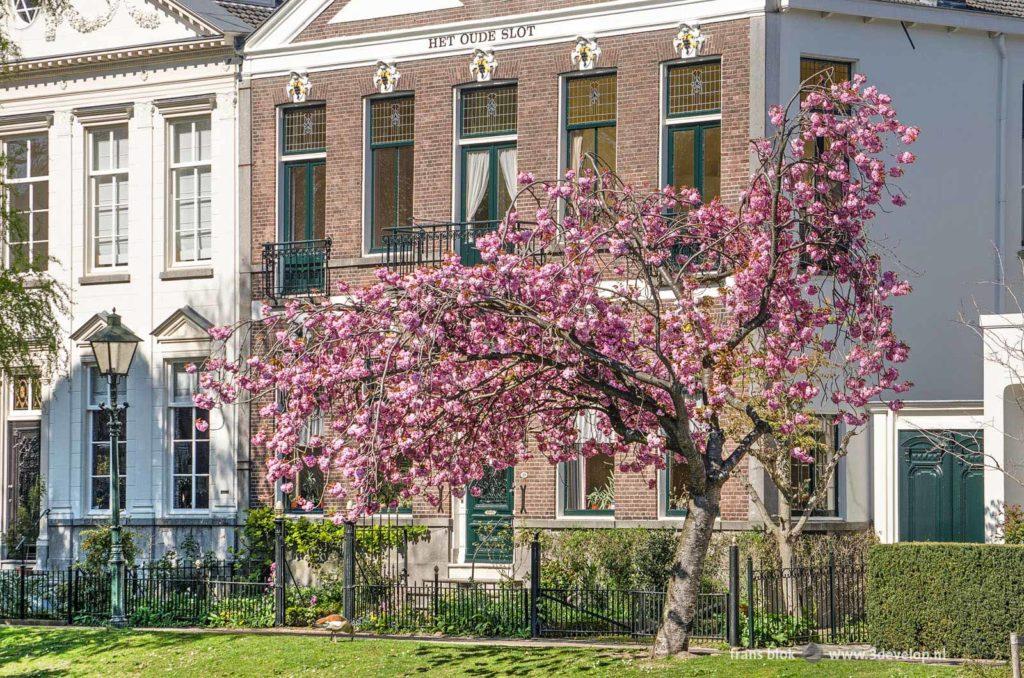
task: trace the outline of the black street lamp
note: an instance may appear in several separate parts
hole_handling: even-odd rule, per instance
[[[100,406],[107,412],[110,437],[110,476],[111,538],[110,564],[111,576],[111,623],[115,626],[124,626],[126,622],[125,613],[125,566],[121,542],[120,505],[120,479],[119,446],[121,430],[121,414],[127,410],[128,404],[118,405],[117,390],[119,378],[126,377],[141,339],[121,324],[121,319],[114,309],[107,318],[106,327],[96,333],[89,339],[100,374],[107,376],[109,385],[110,406]]]

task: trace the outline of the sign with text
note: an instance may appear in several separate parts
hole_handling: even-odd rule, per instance
[[[428,49],[440,49],[461,46],[473,46],[483,44],[489,44],[502,41],[521,39],[533,37],[537,26],[529,23],[529,25],[513,25],[507,27],[447,34],[430,37],[428,43]]]

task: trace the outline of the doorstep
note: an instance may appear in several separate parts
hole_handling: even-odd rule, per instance
[[[476,563],[474,567],[472,563],[449,563],[447,567],[448,579],[454,581],[467,581],[472,580],[480,582],[495,582],[510,578],[512,574],[512,564]]]

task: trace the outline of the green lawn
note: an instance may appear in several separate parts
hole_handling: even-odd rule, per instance
[[[814,665],[802,660],[732,660],[725,657],[705,657],[652,663],[644,658],[644,652],[567,648],[506,647],[492,644],[449,644],[383,640],[330,641],[325,637],[127,632],[11,627],[0,629],[0,675],[105,675],[139,675],[212,676],[329,675],[350,678],[361,676],[488,676],[492,675],[577,676],[728,676],[1004,676],[1005,670],[968,666],[960,669],[895,663],[823,661]]]

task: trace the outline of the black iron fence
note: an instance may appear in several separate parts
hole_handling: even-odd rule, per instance
[[[329,263],[332,243],[330,239],[311,240],[267,243],[263,244],[263,294],[273,299],[278,299],[290,296],[315,295],[328,295],[330,291],[330,274]]]
[[[479,262],[479,253],[475,244],[477,239],[497,229],[499,221],[435,222],[424,221],[405,227],[398,227],[383,238],[385,265],[390,269],[406,274],[418,267],[439,264],[447,257],[454,253],[458,254],[462,264],[473,265]]]
[[[476,243],[480,238],[497,230],[501,220],[465,221],[460,222],[430,221],[416,222],[408,226],[393,228],[383,239],[385,267],[406,275],[419,267],[437,265],[453,254],[457,254],[462,265],[472,266],[482,262]],[[535,261],[544,261],[544,255],[541,251],[530,254]],[[521,225],[535,225],[535,222],[519,221]]]
[[[827,564],[802,566],[786,569],[755,569],[748,559],[746,601],[753,601],[746,608],[745,644],[750,647],[781,645],[810,642],[823,643],[859,643],[867,641],[866,565],[858,559],[837,564],[831,557]]]
[[[377,544],[380,556],[357,562],[365,543],[357,546],[357,526],[345,526],[344,573],[335,611],[341,611],[361,630],[376,632],[425,632],[458,635],[565,638],[615,637],[645,640],[656,635],[664,613],[665,592],[604,587],[557,587],[544,584],[539,540],[531,541],[529,574],[525,581],[486,582],[442,580],[436,566],[433,580],[410,582],[407,563],[411,527],[390,524],[366,526],[362,540]],[[722,590],[708,588],[699,594],[692,637],[749,647],[771,647],[807,643],[859,643],[867,640],[866,568],[863,562],[849,560],[783,569],[756,569],[749,557],[743,573],[736,546],[730,548],[728,585]],[[272,582],[261,579],[260,568],[230,563],[208,563],[194,566],[151,565],[129,569],[126,574],[126,615],[135,626],[215,626],[266,627],[293,619],[288,601],[303,598],[304,591],[286,578],[287,566],[278,568]],[[71,624],[104,622],[110,615],[110,575],[73,568],[40,572],[24,569],[0,571],[0,619],[47,620]]]
[[[274,610],[271,586],[266,583],[243,580],[244,570],[230,565],[206,567],[172,567],[162,566],[131,568],[126,571],[125,592],[126,614],[134,626],[272,626]],[[105,573],[94,573],[72,567],[64,570],[36,571],[25,568],[0,571],[0,619],[54,621],[68,623],[101,623],[110,618],[110,576]]]

